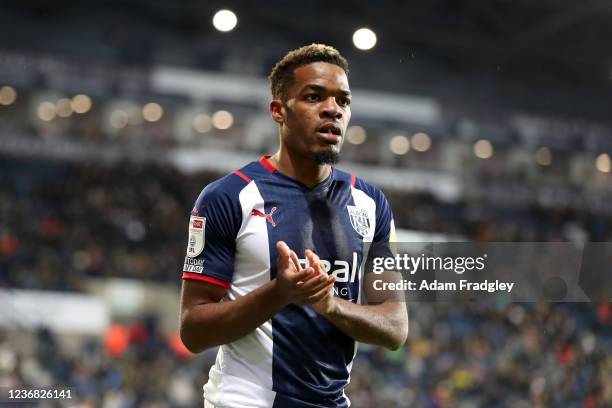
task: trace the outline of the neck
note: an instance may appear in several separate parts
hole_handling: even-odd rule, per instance
[[[296,180],[310,188],[314,187],[326,179],[330,173],[330,164],[318,164],[311,158],[299,157],[295,155],[291,155],[282,147],[269,159],[280,172]]]

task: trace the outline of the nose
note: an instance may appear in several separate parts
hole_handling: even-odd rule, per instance
[[[341,107],[337,104],[336,100],[333,96],[329,96],[324,102],[321,106],[321,117],[328,118],[340,119],[342,116],[342,111]]]

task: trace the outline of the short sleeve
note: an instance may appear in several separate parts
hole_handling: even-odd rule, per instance
[[[376,228],[373,239],[374,242],[387,242],[394,241],[395,231],[393,215],[391,208],[387,200],[382,191],[375,189],[376,215]]]
[[[236,246],[236,236],[241,223],[241,213],[239,201],[232,198],[231,194],[223,189],[219,182],[215,182],[205,188],[196,201],[190,216],[188,231],[188,238],[186,254],[183,270],[183,279],[194,279],[208,282],[229,289],[233,276]]]
[[[363,284],[363,296],[361,300],[362,304],[374,304],[390,300],[399,300],[398,293],[390,293],[386,291],[377,290],[373,285],[375,281],[380,280],[387,282],[396,282],[402,277],[391,270],[385,270],[384,273],[375,272],[374,263],[376,259],[382,258],[386,259],[395,257],[396,249],[396,237],[393,214],[390,206],[382,191],[377,187],[364,183],[359,185],[373,200],[375,204],[375,211],[376,223],[373,237],[367,254]]]
[[[377,257],[393,257],[395,251],[394,244],[390,244],[396,241],[393,213],[389,204],[386,198],[380,189],[373,187],[371,193],[376,205],[376,226],[370,251],[370,256]]]

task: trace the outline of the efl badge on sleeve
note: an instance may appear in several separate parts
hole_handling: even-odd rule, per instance
[[[204,248],[205,244],[205,231],[206,217],[191,216],[189,224],[189,234],[187,250],[187,257],[196,257],[201,254]]]
[[[368,215],[367,210],[348,205],[347,207],[351,224],[355,230],[362,236],[366,236],[370,229],[370,224]]]

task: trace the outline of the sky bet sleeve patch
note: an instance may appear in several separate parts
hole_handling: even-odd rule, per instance
[[[204,269],[203,264],[204,266],[204,260],[202,259],[194,259],[190,257],[186,257],[184,262],[183,271],[184,272],[197,273],[202,274]]]
[[[192,258],[197,256],[201,254],[204,248],[205,244],[205,233],[204,235],[206,221],[206,217],[191,216],[189,224],[189,234],[187,248],[187,256]]]

